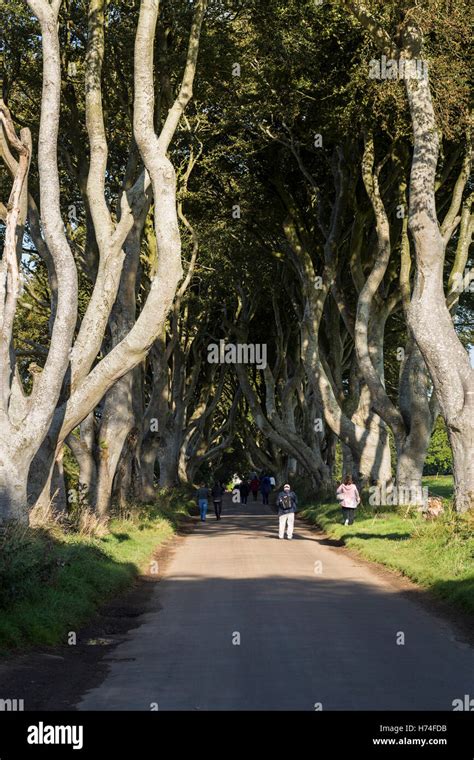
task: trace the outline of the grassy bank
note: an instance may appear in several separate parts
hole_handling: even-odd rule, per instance
[[[66,642],[68,632],[75,631],[89,619],[103,603],[130,586],[139,573],[146,569],[155,548],[173,535],[191,505],[181,494],[160,494],[155,505],[130,510],[127,514],[118,515],[111,520],[106,530],[92,520],[73,525],[66,523],[47,523],[38,527],[11,531],[0,538],[0,653],[39,644],[53,645]]]
[[[423,477],[423,486],[428,487],[429,496],[438,496],[449,501],[452,501],[454,488],[453,481],[453,476],[449,475],[442,475],[438,476],[429,476]]]
[[[457,515],[451,507],[452,478],[424,478],[430,494],[447,497],[444,502],[445,512],[437,520],[427,521],[414,511],[407,515],[406,507],[395,508],[362,506],[358,508],[355,523],[351,526],[343,526],[341,519],[341,510],[336,502],[324,504],[310,504],[302,510],[302,516],[319,525],[331,538],[342,539],[346,545],[366,559],[380,563],[402,574],[441,597],[452,602],[465,611],[474,612],[474,515]]]

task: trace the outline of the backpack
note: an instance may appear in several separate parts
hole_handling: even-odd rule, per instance
[[[290,494],[286,494],[282,497],[281,502],[281,506],[284,512],[288,511],[292,509],[292,500]]]

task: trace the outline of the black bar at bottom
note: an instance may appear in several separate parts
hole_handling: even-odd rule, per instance
[[[0,760],[17,760],[24,757],[93,758],[98,756],[138,760],[153,748],[153,757],[169,751],[173,746],[180,751],[189,747],[189,752],[199,749],[222,755],[248,752],[254,744],[263,742],[280,749],[288,743],[295,753],[300,743],[314,747],[314,757],[331,749],[341,758],[343,751],[359,751],[370,757],[452,758],[456,760],[474,760],[474,721],[471,712],[269,712],[158,712],[0,712]],[[222,733],[226,733],[226,750]]]

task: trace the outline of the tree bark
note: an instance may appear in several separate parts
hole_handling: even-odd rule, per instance
[[[27,482],[29,465],[31,456],[27,450],[22,457],[18,451],[12,451],[9,456],[5,451],[0,454],[0,523],[17,522],[27,525],[29,512],[27,498]]]
[[[109,509],[114,477],[123,447],[134,421],[132,410],[132,373],[130,372],[118,381],[108,393],[105,402],[102,420],[98,437],[98,471],[97,490],[95,506],[99,515],[106,515]]]
[[[474,370],[470,366],[469,357],[456,333],[445,297],[443,283],[445,248],[462,217],[459,213],[468,176],[469,161],[465,162],[459,179],[454,189],[450,207],[441,225],[438,221],[436,205],[436,174],[439,152],[439,137],[428,77],[415,78],[405,77],[405,84],[412,121],[414,145],[409,186],[409,229],[415,246],[416,268],[413,292],[407,311],[407,321],[427,366],[446,425],[453,453],[456,510],[464,512],[474,507],[474,470],[472,465],[474,446]],[[387,56],[413,60],[422,56],[423,36],[413,16],[408,13],[400,34],[401,50],[397,47],[362,2],[346,0],[346,4],[371,35],[378,46]]]
[[[142,502],[148,502],[153,501],[155,494],[155,465],[157,457],[158,445],[158,440],[151,435],[147,436],[142,444],[140,455],[140,472],[141,488],[140,497]]]
[[[443,236],[436,217],[435,184],[439,145],[439,140],[429,84],[426,79],[406,79],[406,86],[412,119],[414,138],[414,147],[410,181],[409,228],[415,245],[416,271],[413,293],[408,312],[408,322],[431,375],[442,413],[446,423],[453,452],[456,509],[462,513],[474,507],[474,469],[472,465],[474,448],[474,371],[470,366],[468,354],[457,336],[444,294],[443,277],[445,247],[453,229],[448,225]],[[421,49],[421,37],[414,33],[414,55]]]
[[[57,29],[58,2],[51,6],[43,0],[30,0],[29,7],[39,20],[41,27],[43,58],[43,80],[38,152],[40,195],[43,212],[43,227],[49,252],[52,256],[59,283],[56,314],[51,336],[49,352],[42,371],[35,375],[31,394],[26,397],[17,367],[11,366],[9,326],[11,310],[18,294],[18,279],[15,274],[16,250],[11,252],[13,240],[9,239],[11,229],[7,229],[6,242],[10,244],[6,251],[10,262],[9,291],[5,305],[2,299],[2,367],[2,387],[0,418],[0,461],[17,460],[25,470],[19,475],[4,473],[6,479],[2,492],[2,508],[0,520],[10,519],[13,514],[23,521],[27,520],[27,487],[30,464],[50,426],[69,360],[69,353],[76,322],[77,280],[75,264],[62,224],[59,200],[59,174],[57,162],[57,139],[59,124],[60,84],[61,80],[59,43]],[[6,126],[8,139],[20,156],[19,170],[29,164],[29,152],[25,135],[18,141],[2,109],[2,125]],[[13,233],[18,246],[22,241],[22,229],[16,216]],[[25,192],[26,171],[17,190]],[[23,507],[19,508],[18,497],[19,492],[25,500]],[[8,496],[12,497],[12,505],[8,505]]]
[[[36,393],[36,385],[32,396],[45,411],[41,417],[43,437],[49,429],[49,440],[44,448],[55,450],[94,408],[113,385],[144,359],[155,339],[161,332],[182,276],[181,247],[176,196],[176,174],[167,152],[182,114],[192,94],[192,87],[196,69],[201,24],[206,6],[206,0],[197,0],[189,40],[187,61],[178,94],[158,136],[154,127],[154,39],[158,8],[158,0],[142,0],[135,42],[133,133],[145,170],[133,188],[122,193],[119,223],[110,235],[106,204],[98,200],[94,222],[101,228],[96,231],[105,255],[120,249],[134,223],[143,211],[145,194],[151,182],[154,204],[154,223],[158,257],[156,269],[145,304],[128,334],[100,361],[89,371],[101,343],[107,318],[100,298],[97,313],[90,309],[85,323],[91,326],[91,333],[87,334],[86,325],[81,329],[73,351],[69,357],[70,343],[59,342],[61,351],[50,352]],[[105,146],[98,86],[101,62],[100,57],[101,40],[97,39],[97,49],[88,52],[88,87],[88,129],[91,141],[93,164],[89,192],[94,193],[96,188],[93,179],[104,167]],[[53,57],[58,88],[51,106],[52,114],[58,112],[60,76],[56,24],[50,6],[43,0],[31,0],[31,8],[41,10],[43,42],[56,35],[48,61]],[[57,408],[53,425],[46,413],[56,403],[59,393],[55,396],[57,377],[51,378],[52,369],[64,358],[66,362],[61,375],[61,383],[70,357],[73,379],[69,398]],[[69,251],[64,235],[58,234],[63,228],[59,212],[59,191],[55,193],[50,214],[56,223],[47,242],[51,253],[62,251],[57,243],[64,238],[64,251]],[[49,191],[58,189],[51,180],[57,177],[56,147],[57,123],[48,144],[48,159],[54,158],[54,168],[43,170],[44,183]],[[51,345],[55,344],[65,306],[59,277],[58,304]],[[74,330],[76,323],[76,296],[72,294],[67,306],[68,327]],[[104,287],[109,287],[107,303],[112,303],[118,278],[113,270],[110,278],[104,278]],[[46,390],[43,376],[50,378],[51,384],[47,401],[43,398]],[[101,0],[93,0],[98,10],[103,9]],[[49,99],[43,96],[43,112],[49,104]],[[42,211],[50,199],[48,194],[42,201]],[[45,68],[45,88],[50,87]],[[66,286],[72,282],[65,273]],[[40,446],[41,438],[37,435],[36,442]],[[100,287],[93,292],[100,293],[104,289]],[[60,264],[67,256],[63,253]]]
[[[85,503],[90,507],[94,505],[96,500],[97,476],[96,445],[96,423],[94,417],[94,413],[90,413],[80,425],[80,433],[79,437],[72,433],[67,437],[66,442],[78,464],[79,468],[78,488],[81,502]]]

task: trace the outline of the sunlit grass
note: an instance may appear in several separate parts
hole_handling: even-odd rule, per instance
[[[67,642],[67,633],[77,631],[98,609],[102,604],[130,586],[139,573],[146,569],[156,547],[171,537],[190,506],[182,495],[164,494],[152,506],[132,509],[125,517],[117,517],[111,520],[108,534],[99,539],[70,532],[55,524],[33,529],[19,529],[3,538],[0,557],[0,652],[36,644],[52,645]]]
[[[438,496],[447,499],[452,499],[454,490],[453,477],[452,475],[442,475],[438,476],[429,476],[423,477],[423,485],[428,487],[429,495]]]
[[[449,498],[444,501],[445,511],[437,520],[427,521],[415,510],[408,510],[404,507],[396,508],[374,508],[366,505],[357,509],[355,523],[351,526],[343,526],[341,510],[338,504],[310,504],[302,511],[302,515],[319,525],[330,537],[343,540],[348,547],[355,550],[366,559],[380,563],[403,574],[417,583],[468,611],[474,612],[474,515],[460,515],[454,512]],[[452,477],[445,476],[437,478],[424,478],[424,484],[428,486],[430,495],[452,496]]]

